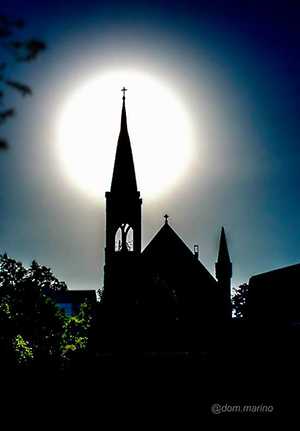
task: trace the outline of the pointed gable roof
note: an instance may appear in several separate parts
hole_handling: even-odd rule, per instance
[[[163,271],[173,270],[174,274],[179,270],[179,266],[186,273],[188,277],[199,279],[201,278],[203,282],[216,283],[215,279],[173,229],[166,219],[165,223],[146,247],[142,253],[143,261],[147,263],[149,267],[152,267],[155,273],[155,268],[162,268]]]
[[[121,124],[117,147],[114,166],[112,181],[111,186],[111,192],[115,193],[132,192],[137,192],[137,187],[136,178],[131,145],[127,127],[127,121],[125,105],[125,100],[123,97],[123,102],[121,118]]]
[[[187,255],[191,254],[191,251],[169,224],[170,223],[166,222],[153,238],[147,246],[143,252],[143,253],[147,254],[156,251],[160,251],[160,253],[166,253],[174,250],[178,253]]]

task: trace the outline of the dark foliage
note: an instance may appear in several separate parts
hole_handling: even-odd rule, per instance
[[[0,256],[0,357],[13,367],[44,366],[45,364],[61,369],[67,366],[72,358],[87,346],[91,324],[90,305],[83,304],[78,315],[73,318],[66,317],[56,302],[44,293],[50,290],[67,290],[66,284],[58,280],[52,273],[50,269],[33,261],[29,269],[25,268],[22,263],[8,257],[6,253]]]
[[[3,149],[8,149],[8,144],[6,140],[0,139],[0,149],[5,150]]]
[[[32,95],[32,90],[27,85],[21,84],[15,81],[7,80],[4,82],[9,86],[17,90],[23,97],[27,95]]]
[[[15,39],[15,33],[17,32],[25,26],[24,20],[13,20],[0,12],[0,37],[3,41],[1,44],[3,59],[0,63],[0,125],[6,122],[7,119],[15,115],[15,109],[10,107],[4,107],[5,91],[8,87],[12,88],[18,92],[23,97],[30,95],[32,95],[32,90],[29,86],[25,84],[10,78],[14,68],[20,63],[27,63],[35,60],[40,53],[46,49],[46,45],[43,41],[35,39],[23,40]],[[8,148],[7,140],[0,138],[0,150]]]
[[[0,345],[2,353],[16,362],[24,364],[31,361],[33,357],[38,361],[45,359],[56,359],[60,357],[61,344],[63,340],[65,318],[57,304],[44,294],[44,290],[47,285],[56,289],[65,289],[66,285],[56,279],[48,268],[39,266],[34,260],[29,270],[25,270],[21,262],[14,261],[5,254],[0,257],[0,319],[2,323],[0,331]]]
[[[232,304],[235,315],[235,317],[239,318],[244,316],[245,309],[247,305],[248,294],[249,286],[246,282],[234,290],[235,292],[232,298]]]

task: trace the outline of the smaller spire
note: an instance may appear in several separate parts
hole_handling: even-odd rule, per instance
[[[218,259],[216,265],[216,278],[219,280],[224,278],[224,277],[228,279],[229,281],[232,276],[232,263],[231,263],[227,244],[224,227],[222,227],[221,232],[220,242],[218,255]]]
[[[168,221],[169,215],[167,214],[164,215],[165,220],[165,224],[168,224]]]
[[[225,231],[224,227],[222,227],[221,232],[220,242],[219,249],[218,258],[218,262],[230,262],[229,252],[228,249],[227,242],[226,238]]]

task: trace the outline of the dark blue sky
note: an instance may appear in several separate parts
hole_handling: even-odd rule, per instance
[[[101,286],[104,242],[104,200],[96,201],[78,189],[67,178],[57,155],[55,127],[63,100],[91,77],[104,70],[128,67],[146,70],[178,89],[185,102],[194,128],[203,138],[196,142],[197,156],[188,176],[175,190],[156,202],[144,201],[143,218],[143,241],[145,246],[164,221],[162,216],[168,212],[172,226],[190,247],[199,243],[201,260],[213,274],[221,226],[225,226],[234,270],[233,286],[247,281],[251,275],[300,262],[299,233],[300,121],[300,5],[298,1],[138,1],[12,1],[2,11],[16,18],[25,18],[27,26],[19,35],[42,38],[49,48],[36,62],[15,69],[11,74],[33,87],[33,98],[23,100],[11,93],[11,102],[17,107],[17,116],[6,124],[1,131],[11,144],[10,151],[0,153],[0,250],[28,265],[34,259],[52,268],[54,274],[67,282],[70,288],[97,288]]]

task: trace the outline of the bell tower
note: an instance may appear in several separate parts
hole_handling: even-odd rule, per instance
[[[125,101],[125,91],[127,91],[124,86],[123,90],[123,101],[121,117],[121,126],[117,146],[110,192],[105,193],[106,201],[106,241],[104,275],[104,289],[102,301],[107,303],[120,304],[134,301],[135,294],[138,282],[138,273],[139,261],[141,253],[141,234],[142,201],[137,185],[130,139],[128,134]]]

